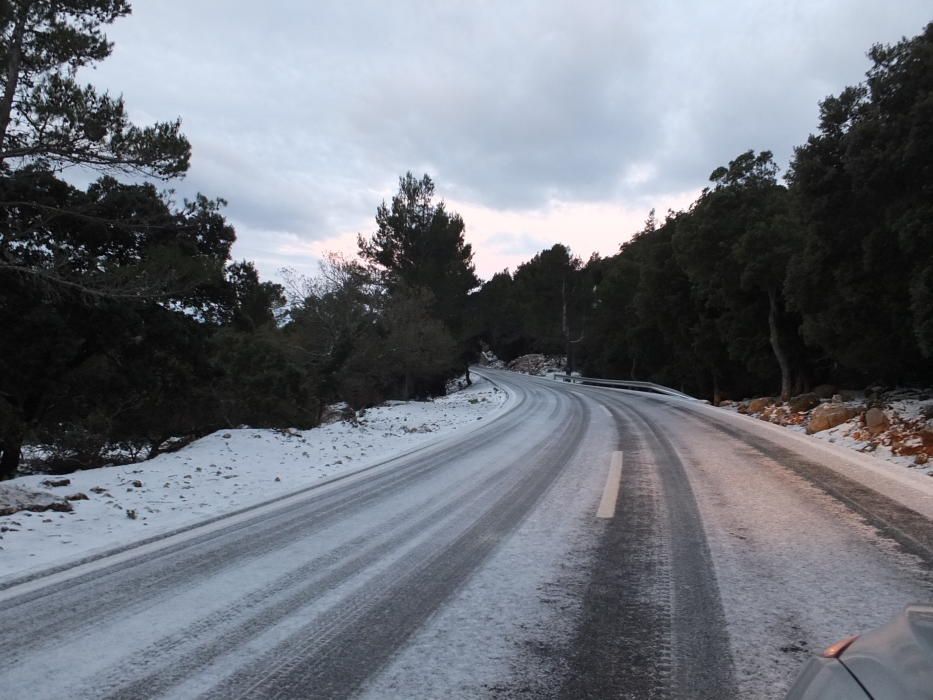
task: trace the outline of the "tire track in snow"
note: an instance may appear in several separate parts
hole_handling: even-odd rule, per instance
[[[428,474],[444,468],[449,460],[472,450],[472,445],[466,441],[451,447],[442,460],[431,450],[402,469],[376,475],[346,491],[312,496],[306,501],[290,505],[271,515],[265,515],[166,547],[141,562],[134,560],[124,562],[0,603],[0,648],[10,649],[11,653],[0,658],[0,669],[12,667],[37,647],[69,642],[75,636],[126,615],[139,613],[177,596],[178,591],[197,584],[198,578],[212,576],[226,570],[248,566],[248,561],[277,550],[283,541],[311,537],[353,511],[363,511],[375,501],[402,491]],[[497,421],[491,425],[489,434],[491,441],[515,428],[513,419]],[[86,592],[95,599],[95,614],[91,616],[84,607],[75,605],[74,600]],[[24,623],[29,625],[31,634],[25,638],[16,630]],[[249,532],[248,546],[232,535]],[[191,561],[196,561],[197,577],[191,575]],[[30,604],[41,598],[42,606],[38,609]],[[527,400],[523,395],[516,404],[517,409]]]
[[[616,518],[608,522],[601,556],[586,604],[588,615],[581,626],[574,671],[561,693],[566,698],[589,697],[664,698],[672,697],[727,698],[738,697],[726,623],[704,528],[680,455],[664,434],[643,413],[621,397],[601,392],[590,394],[608,404],[619,420],[620,448],[627,454]]]
[[[392,571],[329,612],[326,618],[306,627],[206,694],[207,698],[254,697],[345,697],[355,691],[370,675],[378,670],[418,627],[464,583],[469,576],[508,534],[515,529],[552,484],[579,445],[588,409],[576,398],[577,409],[559,432],[553,433],[547,442],[522,458],[528,465],[520,480],[512,485],[472,524],[441,547],[428,542],[392,567]]]
[[[284,619],[300,614],[314,620],[313,608],[327,593],[393,558],[394,550],[405,550],[405,544],[435,535],[467,517],[470,509],[488,500],[511,475],[506,469],[494,473],[464,493],[451,489],[451,497],[428,509],[418,504],[323,556],[315,558],[268,585],[232,603],[227,607],[141,650],[95,681],[95,694],[112,698],[155,697],[277,625]],[[123,668],[128,664],[137,678],[127,685]],[[146,673],[147,667],[158,667]]]

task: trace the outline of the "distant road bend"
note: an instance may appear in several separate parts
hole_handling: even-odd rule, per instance
[[[130,552],[0,590],[0,696],[12,698],[343,698],[503,697],[508,698],[781,698],[806,657],[839,638],[885,621],[909,601],[929,600],[933,542],[933,485],[858,463],[838,450],[693,402],[482,370],[513,396],[509,409],[482,427],[263,510]]]

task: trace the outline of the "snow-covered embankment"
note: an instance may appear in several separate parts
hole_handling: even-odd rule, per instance
[[[505,408],[509,397],[485,379],[476,377],[473,386],[429,402],[394,402],[364,411],[357,423],[342,421],[301,432],[251,429],[223,430],[207,436],[178,451],[139,463],[81,471],[67,476],[68,485],[54,486],[42,485],[64,481],[42,475],[23,477],[0,484],[0,504],[22,497],[23,490],[51,493],[59,498],[44,497],[43,502],[61,502],[80,493],[88,498],[70,501],[72,511],[18,512],[0,517],[0,582],[101,551],[131,543],[288,494],[383,461],[420,446],[448,437],[493,417]]]

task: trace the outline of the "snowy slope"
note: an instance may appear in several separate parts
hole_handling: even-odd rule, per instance
[[[505,409],[509,396],[481,377],[471,387],[430,402],[396,402],[364,411],[357,426],[344,421],[305,431],[283,431],[248,429],[218,431],[197,441],[179,451],[136,464],[87,470],[69,475],[70,485],[50,488],[41,484],[49,477],[41,475],[18,478],[0,485],[0,502],[8,490],[47,491],[59,496],[86,495],[88,499],[72,501],[73,512],[22,512],[0,517],[0,578],[15,577],[99,551],[126,544],[285,495],[377,463],[467,429]]]

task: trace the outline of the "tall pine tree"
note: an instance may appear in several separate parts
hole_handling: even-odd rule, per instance
[[[465,225],[459,214],[448,212],[444,202],[434,202],[435,187],[431,178],[426,174],[419,180],[409,172],[399,179],[399,190],[389,204],[383,203],[378,207],[376,217],[377,231],[370,237],[358,236],[360,256],[373,267],[390,295],[417,293],[426,289],[432,296],[430,311],[442,323],[457,343],[464,369],[473,350],[473,339],[466,319],[469,292],[480,285],[475,273],[472,248],[464,239]]]

